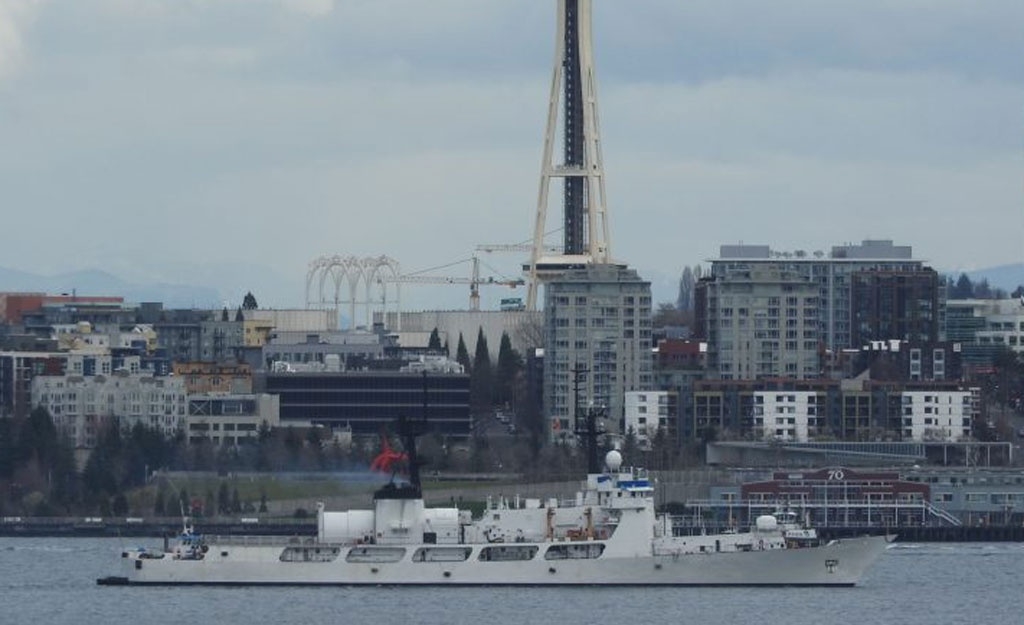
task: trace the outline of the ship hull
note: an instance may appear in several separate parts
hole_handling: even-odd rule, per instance
[[[391,562],[350,562],[345,551],[330,562],[283,562],[281,545],[249,546],[211,543],[204,559],[144,558],[124,554],[122,575],[107,579],[130,585],[281,585],[310,586],[320,585],[523,586],[570,586],[585,585],[636,586],[854,586],[866,570],[885,549],[889,539],[881,535],[841,540],[817,547],[744,552],[675,554],[655,556],[612,557],[572,560],[545,560],[539,556],[531,560],[491,562],[477,560],[475,550],[467,560],[456,562],[413,562],[410,547],[401,559]]]

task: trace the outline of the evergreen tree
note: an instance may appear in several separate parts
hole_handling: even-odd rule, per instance
[[[15,434],[13,426],[13,420],[9,418],[0,418],[0,478],[8,478],[12,475],[15,468]]]
[[[58,435],[49,411],[43,407],[35,407],[20,429],[16,453],[17,459],[22,463],[27,462],[33,458],[37,459],[41,467],[47,469],[55,457],[59,446]]]
[[[120,491],[121,475],[120,463],[123,447],[119,428],[116,423],[111,423],[103,431],[96,446],[88,458],[82,474],[83,485],[87,496],[94,501],[106,501]]]
[[[229,315],[227,307],[225,306],[222,311],[221,317],[221,321],[229,321]]]
[[[524,366],[522,356],[512,348],[510,337],[503,332],[500,343],[495,383],[496,389],[496,401],[500,404],[512,403],[517,379]]]
[[[255,310],[259,307],[256,299],[250,290],[244,297],[242,307],[245,310]]]
[[[127,516],[129,509],[127,498],[123,492],[118,492],[114,497],[110,507],[114,516]]]
[[[471,375],[470,398],[471,407],[478,412],[485,412],[493,405],[494,383],[493,367],[490,359],[488,346],[486,337],[480,327],[477,340]]]
[[[466,345],[462,333],[460,332],[456,356],[456,361],[463,366],[466,373],[471,373],[472,367]]]
[[[270,439],[272,435],[272,430],[269,424],[266,420],[262,420],[258,429],[257,434],[257,438],[261,443]]]
[[[693,300],[693,295],[696,279],[693,270],[688,266],[684,268],[679,284],[679,291],[676,303],[676,308],[681,311],[692,311],[694,303]]]
[[[440,351],[442,347],[438,329],[436,326],[432,331],[429,338],[427,349],[431,351]]]
[[[973,296],[978,299],[994,299],[994,294],[987,278],[984,278],[974,286],[974,292]]]
[[[162,483],[156,494],[154,504],[153,512],[154,516],[161,517],[167,515],[165,504],[167,497],[163,484]]]
[[[965,299],[971,299],[974,295],[974,286],[970,279],[965,273],[961,273],[949,295],[949,298],[958,300]]]
[[[214,515],[216,510],[215,505],[215,502],[213,490],[208,488],[203,503],[202,512],[204,517],[209,517]]]
[[[245,319],[244,316],[242,307],[238,307],[234,318],[235,322],[244,322]]]
[[[229,490],[227,483],[222,481],[219,486],[217,496],[217,514],[224,515],[229,513],[231,508],[231,504]]]

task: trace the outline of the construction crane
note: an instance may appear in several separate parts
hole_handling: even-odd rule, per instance
[[[516,244],[481,244],[476,246],[476,251],[489,253],[496,252],[531,252],[533,249],[533,245],[528,243],[520,243]],[[542,249],[548,253],[556,253],[561,250],[557,246],[545,245]]]
[[[511,244],[479,244],[475,247],[477,252],[494,253],[494,252],[525,253],[533,256],[534,248],[534,243],[527,241]],[[537,256],[548,254],[558,254],[562,250],[558,246],[550,245],[541,245],[541,252]],[[530,264],[524,264],[523,269],[526,274],[531,274],[530,268]],[[550,234],[558,230],[554,230],[545,234]],[[527,289],[532,291],[533,287]]]
[[[493,277],[480,278],[479,257],[473,256],[469,259],[472,263],[472,274],[471,278],[461,277],[425,275],[419,273],[394,276],[382,276],[379,281],[389,283],[449,284],[468,284],[470,288],[470,311],[480,311],[480,303],[479,286],[484,285],[496,285],[514,288],[525,284],[524,279],[497,279]],[[447,267],[458,263],[450,263]],[[444,267],[433,268],[439,269]]]

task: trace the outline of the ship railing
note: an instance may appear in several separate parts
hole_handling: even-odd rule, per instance
[[[871,509],[895,508],[904,509],[919,508],[923,509],[931,504],[925,499],[887,499],[883,500],[851,497],[846,499],[835,499],[751,500],[686,500],[685,505],[689,508],[712,508],[716,509],[741,508],[763,511],[768,514],[789,511],[798,511],[809,508],[846,508],[844,507]]]
[[[218,545],[245,546],[296,546],[317,544],[316,538],[311,536],[285,536],[263,535],[208,535],[202,535],[205,542]]]

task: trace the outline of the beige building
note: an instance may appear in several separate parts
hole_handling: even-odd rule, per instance
[[[339,324],[332,311],[326,310],[286,309],[257,309],[243,311],[243,329],[244,345],[248,347],[258,347],[265,346],[270,340],[272,332],[280,332],[324,333],[338,330]]]
[[[276,428],[280,423],[280,403],[278,395],[264,394],[251,394],[209,393],[188,396],[187,439],[190,445],[206,440],[215,445],[238,445],[257,438],[261,427]]]
[[[799,272],[783,265],[761,265],[736,262],[716,265],[715,281],[707,281],[708,353],[709,374],[720,379],[754,379],[786,377],[800,379],[814,378],[819,376],[819,299],[817,286],[807,281]]]
[[[188,394],[227,393],[251,393],[253,387],[251,367],[247,364],[236,363],[195,362],[174,362],[173,367],[174,376],[183,379]]]
[[[186,413],[186,393],[183,380],[173,377],[155,377],[150,374],[134,374],[124,370],[119,370],[110,375],[82,376],[78,375],[38,376],[32,380],[32,405],[47,408],[60,435],[76,448],[90,448],[95,446],[105,423],[115,420],[124,429],[130,429],[138,424],[161,431],[166,437],[172,437],[184,429]]]

